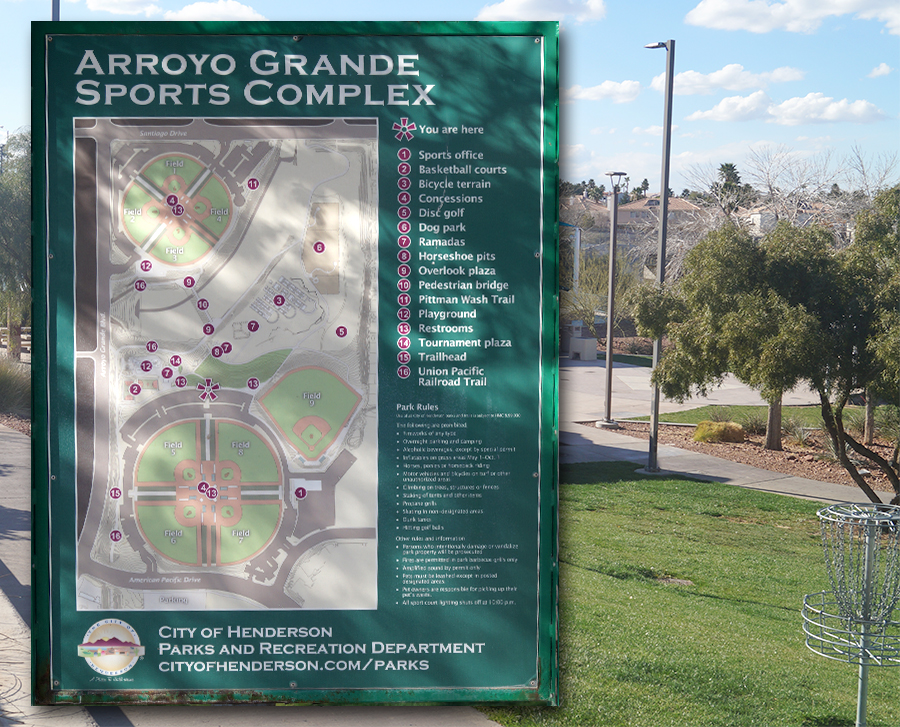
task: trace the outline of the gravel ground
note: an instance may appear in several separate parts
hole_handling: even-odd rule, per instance
[[[764,435],[749,435],[743,443],[702,443],[693,441],[694,427],[659,425],[659,443],[702,453],[772,471],[808,479],[852,486],[856,485],[840,464],[825,457],[827,436],[820,432],[811,434],[806,447],[790,442],[786,436],[782,438],[783,451],[777,452],[764,449]],[[619,422],[621,433],[634,437],[649,438],[649,424],[641,422]],[[879,491],[893,492],[892,487],[886,477],[873,467],[871,473],[865,477],[872,488]],[[871,448],[885,458],[889,460],[893,448],[886,442],[878,442]]]
[[[15,416],[8,414],[0,414],[0,426],[4,426],[24,434],[30,437],[31,431],[31,423],[30,419]]]

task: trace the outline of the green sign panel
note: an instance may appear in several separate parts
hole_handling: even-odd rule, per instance
[[[48,372],[36,387],[34,453],[35,548],[34,694],[40,703],[262,701],[356,703],[485,701],[556,704],[557,264],[556,234],[558,55],[556,24],[37,23],[33,29],[35,176],[35,319],[34,370]]]

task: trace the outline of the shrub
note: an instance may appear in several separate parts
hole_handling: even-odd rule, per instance
[[[762,412],[757,410],[752,410],[745,413],[740,419],[740,423],[747,433],[761,435],[766,433],[767,421],[766,415]]]
[[[798,418],[790,417],[785,420],[783,425],[783,429],[791,443],[800,446],[808,446],[810,442],[810,436],[812,429],[806,426],[804,421]]]
[[[728,422],[732,420],[730,408],[726,406],[715,406],[709,411],[710,421],[715,422]]]
[[[876,430],[879,435],[892,442],[897,443],[900,438],[900,407],[893,405],[885,405],[877,408],[875,414],[875,420]]]
[[[31,411],[31,375],[28,367],[6,358],[0,356],[0,412],[29,418]]]
[[[744,430],[740,424],[733,422],[703,421],[697,424],[693,439],[699,442],[743,442],[745,437]]]

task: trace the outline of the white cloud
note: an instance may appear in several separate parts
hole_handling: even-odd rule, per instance
[[[501,0],[500,2],[483,7],[475,19],[481,21],[494,21],[517,20],[524,21],[561,20],[566,17],[572,17],[578,22],[600,20],[605,17],[606,11],[604,0]]]
[[[655,137],[661,137],[663,132],[663,127],[660,125],[653,125],[645,128],[639,127],[635,127],[631,130],[633,134],[654,136]],[[679,129],[678,125],[672,125],[672,131],[675,132]]]
[[[736,96],[725,98],[708,111],[698,111],[686,116],[687,120],[706,120],[732,122],[753,120],[766,117],[772,101],[765,92],[760,90],[746,97]]]
[[[674,80],[674,93],[680,95],[710,94],[719,89],[724,89],[734,91],[765,88],[771,83],[778,83],[802,80],[805,76],[805,72],[799,69],[790,67],[781,67],[764,73],[753,73],[746,71],[741,64],[728,64],[721,69],[708,74],[703,74],[696,71],[688,71],[676,74]],[[653,79],[651,87],[659,91],[664,90],[665,74],[661,74]]]
[[[890,74],[893,69],[886,63],[883,62],[873,69],[868,75],[869,78],[874,78]]]
[[[689,121],[704,120],[731,122],[764,119],[769,122],[787,126],[796,126],[815,123],[871,123],[883,120],[887,116],[873,104],[865,100],[849,101],[845,99],[838,101],[821,93],[811,93],[804,97],[795,97],[779,103],[773,102],[764,91],[758,91],[746,97],[737,96],[725,98],[708,111],[697,111],[686,117]]]
[[[596,86],[585,88],[577,85],[563,91],[563,102],[570,102],[574,100],[611,100],[616,103],[623,103],[630,102],[636,99],[640,93],[641,87],[640,82],[627,80],[622,82],[606,81]]]
[[[703,0],[684,17],[686,22],[693,25],[726,30],[746,30],[757,33],[765,33],[775,30],[808,33],[814,32],[825,18],[852,14],[862,19],[874,19],[884,23],[892,34],[900,34],[900,5],[894,0],[806,0]]]
[[[163,9],[144,0],[87,0],[87,8],[92,11],[100,11],[118,14],[132,15],[143,14],[148,17],[159,13]]]
[[[174,11],[169,11],[164,14],[164,19],[168,21],[239,20],[265,20],[266,18],[252,8],[235,0],[218,0],[214,2],[197,2],[187,5],[180,10]]]
[[[862,100],[852,101],[845,99],[838,101],[821,93],[811,93],[804,97],[795,97],[773,106],[769,109],[773,121],[781,125],[793,126],[810,123],[846,122],[855,123],[872,123],[886,118],[885,114],[870,102]]]

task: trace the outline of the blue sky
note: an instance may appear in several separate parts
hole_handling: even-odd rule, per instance
[[[102,21],[147,20],[553,20],[561,21],[562,178],[608,182],[603,172],[613,169],[626,171],[635,185],[648,178],[651,192],[659,190],[665,50],[646,50],[644,44],[676,39],[671,187],[678,193],[692,182],[691,170],[731,162],[741,170],[751,149],[784,147],[802,159],[831,151],[836,169],[855,146],[872,161],[900,150],[900,3],[894,0],[503,0],[493,3],[476,0],[435,3],[407,0],[343,0],[338,3],[309,3],[298,0],[61,0],[61,19]],[[29,21],[50,19],[51,0],[1,0],[4,22],[0,30],[4,67],[0,86],[5,102],[0,110],[0,126],[13,131],[29,123]]]

